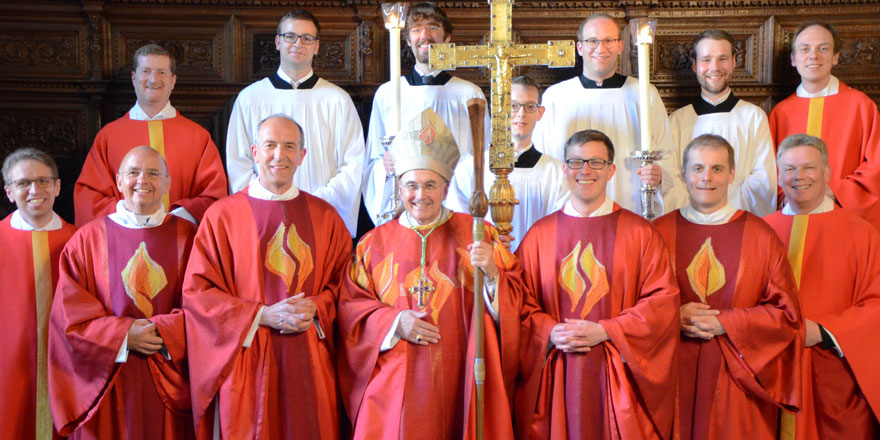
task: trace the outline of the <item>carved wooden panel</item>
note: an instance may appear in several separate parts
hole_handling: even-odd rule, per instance
[[[88,71],[88,65],[86,41],[86,26],[77,24],[8,23],[0,21],[0,77],[56,77],[84,77]]]
[[[130,79],[134,52],[141,46],[152,43],[164,47],[175,57],[178,77],[188,80],[220,80],[224,78],[225,60],[222,33],[222,29],[198,28],[187,27],[185,30],[178,27],[164,29],[155,27],[147,29],[139,27],[121,26],[113,26],[113,71],[115,78]]]

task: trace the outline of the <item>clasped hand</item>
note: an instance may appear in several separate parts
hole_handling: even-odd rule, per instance
[[[566,319],[564,323],[558,323],[552,329],[550,335],[550,340],[557,349],[567,353],[585,353],[591,351],[591,348],[602,342],[610,339],[606,331],[602,325],[596,322],[576,319]]]
[[[278,330],[283,334],[296,333],[306,331],[312,323],[316,312],[316,306],[313,300],[304,297],[304,293],[299,294],[285,299],[263,309],[260,321],[260,325],[266,326]]]
[[[680,312],[680,323],[682,332],[688,337],[709,340],[718,335],[726,333],[721,323],[717,317],[721,311],[711,308],[708,304],[693,302],[681,306]]]
[[[163,347],[164,342],[158,332],[154,323],[146,319],[136,319],[128,330],[128,349],[150,356],[159,351]]]

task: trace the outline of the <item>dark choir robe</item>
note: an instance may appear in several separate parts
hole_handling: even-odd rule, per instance
[[[655,225],[669,245],[673,265],[681,292],[681,303],[702,302],[721,312],[718,318],[726,332],[707,341],[681,335],[678,401],[682,439],[774,439],[777,432],[780,409],[797,412],[800,402],[800,362],[803,345],[802,320],[794,282],[784,249],[772,230],[759,217],[739,209],[727,223],[719,225],[702,225],[691,223],[677,210],[656,220]]]
[[[198,222],[211,203],[227,195],[227,179],[219,153],[208,132],[199,125],[177,113],[175,118],[151,121],[133,120],[128,114],[104,126],[96,137],[75,185],[74,196],[76,223],[79,227],[94,219],[114,212],[117,202],[123,198],[116,185],[116,176],[123,157],[135,146],[148,145],[157,150],[166,160],[171,180],[167,195],[163,195],[163,205],[168,212],[177,207],[184,207]]]
[[[186,376],[186,350],[183,314],[179,307],[182,278],[195,232],[195,224],[168,214],[161,225],[139,229],[125,228],[107,217],[88,223],[71,238],[61,255],[60,276],[50,320],[49,349],[49,380],[53,417],[59,432],[73,439],[130,439],[134,440],[185,439],[193,437],[189,389]],[[164,342],[168,357],[160,351],[148,357],[130,349],[125,363],[117,363],[116,358],[134,319],[148,319],[154,324]]]
[[[210,439],[216,423],[222,439],[339,439],[340,413],[335,367],[334,325],[339,284],[345,265],[350,258],[351,238],[342,220],[330,204],[302,191],[295,198],[285,201],[270,201],[247,196],[247,189],[218,202],[207,211],[196,237],[183,291],[190,364],[194,418],[199,439]],[[262,305],[271,305],[302,292],[317,305],[315,324],[303,333],[283,334],[269,327],[259,326],[248,348],[243,345]]]
[[[516,396],[516,421],[518,439],[626,439],[671,438],[673,430],[679,315],[679,298],[665,245],[649,222],[615,204],[610,214],[584,218],[571,217],[560,211],[543,218],[532,227],[516,253],[522,261],[527,287],[545,314],[535,314],[523,323],[522,366]],[[550,344],[550,329],[567,318],[589,320],[602,325],[611,339],[594,346],[589,353],[564,353]]]
[[[875,102],[865,94],[840,82],[838,93],[826,97],[812,98],[801,97],[793,94],[775,106],[769,116],[770,128],[776,147],[790,134],[803,133],[822,138],[828,148],[828,161],[832,169],[832,176],[829,186],[842,206],[871,222],[875,227],[880,228],[880,113]]]
[[[805,318],[815,321],[833,335],[845,357],[840,357],[833,347],[823,348],[820,344],[807,348],[802,360],[802,379],[803,401],[802,412],[796,416],[795,438],[804,440],[837,439],[869,439],[878,437],[877,421],[880,416],[880,353],[877,349],[877,339],[880,334],[880,233],[872,229],[871,225],[846,210],[835,209],[827,213],[793,216],[777,212],[765,218],[786,246],[796,280],[799,285],[799,298]]]
[[[0,437],[24,440],[59,438],[53,429],[49,406],[47,366],[48,322],[55,285],[58,279],[58,263],[62,248],[77,228],[64,222],[61,229],[50,231],[29,231],[13,228],[10,224],[11,214],[0,223],[0,242],[5,247],[0,266],[0,279],[4,285],[0,292],[0,302],[4,309],[4,317],[0,321],[0,406]]]
[[[474,337],[472,323],[473,293],[473,270],[467,249],[472,240],[473,217],[454,212],[428,236],[426,252],[427,276],[434,286],[433,292],[425,294],[425,309],[419,309],[417,297],[409,291],[420,273],[421,240],[414,230],[399,224],[399,217],[376,228],[362,238],[356,248],[356,257],[345,280],[339,319],[342,348],[340,358],[339,375],[347,411],[353,422],[355,439],[475,439]],[[523,289],[520,264],[497,240],[497,231],[487,223],[486,240],[494,245],[494,259],[499,271],[496,288],[498,324],[487,309],[483,317],[485,324],[485,434],[487,439],[513,439],[510,399],[517,369],[517,352],[521,304]],[[428,314],[422,318],[440,329],[440,342],[423,346],[401,339],[389,350],[380,353],[380,348],[397,315],[404,310],[424,311]]]

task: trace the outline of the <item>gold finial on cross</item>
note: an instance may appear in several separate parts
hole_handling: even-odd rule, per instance
[[[431,69],[444,70],[453,70],[460,67],[486,67],[490,69],[491,114],[492,132],[490,146],[490,169],[497,176],[490,190],[490,201],[492,217],[500,234],[510,234],[513,206],[518,203],[507,176],[513,169],[515,158],[510,132],[510,93],[513,67],[525,65],[546,65],[550,67],[570,67],[574,65],[575,42],[571,40],[549,41],[545,44],[515,44],[512,40],[512,14],[513,0],[489,0],[491,21],[490,40],[487,45],[457,46],[453,43],[437,44],[430,45],[429,64]]]

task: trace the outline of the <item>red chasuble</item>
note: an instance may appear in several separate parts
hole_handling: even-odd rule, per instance
[[[721,312],[718,318],[726,332],[708,341],[681,336],[678,403],[680,414],[681,439],[776,439],[780,408],[796,412],[800,405],[800,362],[803,345],[802,318],[796,295],[796,289],[784,248],[771,229],[759,218],[745,211],[739,210],[728,223],[721,225],[700,225],[689,222],[677,210],[656,220],[655,225],[670,247],[673,265],[681,292],[681,305],[693,302],[706,303]]]
[[[472,332],[473,270],[466,247],[473,242],[471,216],[455,212],[428,236],[426,249],[427,277],[435,289],[424,295],[424,308],[419,308],[418,299],[410,290],[419,276],[421,240],[416,232],[399,224],[397,219],[379,226],[361,239],[356,250],[356,258],[347,275],[339,308],[341,347],[339,370],[340,382],[348,413],[354,423],[354,439],[475,439],[474,336]],[[523,289],[520,264],[497,240],[497,232],[487,223],[486,240],[494,245],[494,258],[499,270],[496,290],[499,321],[498,326],[487,310],[483,317],[485,324],[485,435],[487,439],[513,439],[510,399],[517,369],[520,314]],[[428,313],[423,319],[439,328],[441,337],[439,343],[420,346],[401,339],[390,350],[380,353],[380,347],[396,316],[405,309]]]
[[[64,245],[77,229],[64,222],[61,229],[53,231],[27,231],[11,228],[9,215],[0,224],[0,242],[4,247],[4,255],[0,264],[0,279],[4,285],[0,292],[0,302],[4,309],[4,317],[0,321],[0,406],[0,432],[4,438],[25,440],[59,438],[53,429],[49,406],[47,368],[48,321],[54,290],[58,277],[57,271],[59,256]]]
[[[186,352],[183,314],[179,308],[182,277],[196,227],[188,221],[168,214],[162,224],[153,228],[129,229],[114,222],[107,217],[87,224],[71,238],[61,255],[59,280],[50,320],[49,351],[49,390],[55,424],[61,434],[74,439],[129,439],[133,440],[184,439],[194,437],[189,411],[190,399],[186,374]],[[148,319],[154,323],[165,344],[170,361],[161,353],[145,356],[130,349],[126,363],[115,361],[127,333],[135,319]]]
[[[166,160],[171,180],[168,194],[163,197],[163,204],[168,212],[178,205],[184,208],[199,222],[207,207],[216,200],[227,195],[227,180],[217,148],[204,128],[179,114],[174,118],[156,121],[145,121],[131,120],[128,114],[108,124],[99,132],[87,157],[74,189],[74,199],[76,223],[79,227],[94,219],[110,214],[115,211],[117,202],[122,199],[115,180],[121,161],[131,148],[147,144],[157,150]]]
[[[804,98],[792,95],[775,106],[769,117],[770,129],[777,147],[789,134],[804,133],[822,138],[827,145],[829,163],[832,169],[832,178],[829,185],[843,207],[866,219],[880,229],[880,115],[876,104],[865,94],[850,87],[841,82],[837,94],[821,98]]]
[[[522,365],[516,396],[516,421],[518,439],[670,439],[673,431],[679,316],[678,292],[664,243],[650,223],[615,204],[611,214],[581,219],[557,212],[538,221],[527,234],[517,252],[522,261],[528,290],[544,312],[523,322]],[[594,346],[589,353],[564,353],[549,344],[552,327],[568,318],[600,322],[611,339]]]
[[[193,412],[199,439],[211,439],[216,421],[223,439],[340,439],[340,406],[335,371],[334,327],[339,286],[345,266],[350,258],[351,238],[342,220],[331,205],[305,192],[288,201],[266,201],[247,196],[245,190],[216,203],[208,210],[196,236],[183,293],[192,388]],[[302,292],[317,305],[316,324],[303,333],[286,334],[261,325],[249,347],[242,346],[261,306],[271,305]]]
[[[865,221],[844,210],[836,209],[823,214],[790,216],[777,212],[765,218],[786,245],[795,277],[799,284],[799,297],[805,318],[818,322],[834,336],[845,357],[841,358],[835,349],[824,349],[819,345],[807,348],[802,361],[803,412],[796,417],[795,439],[869,439],[878,437],[877,421],[880,416],[880,352],[877,348],[877,339],[880,334],[880,234]]]

